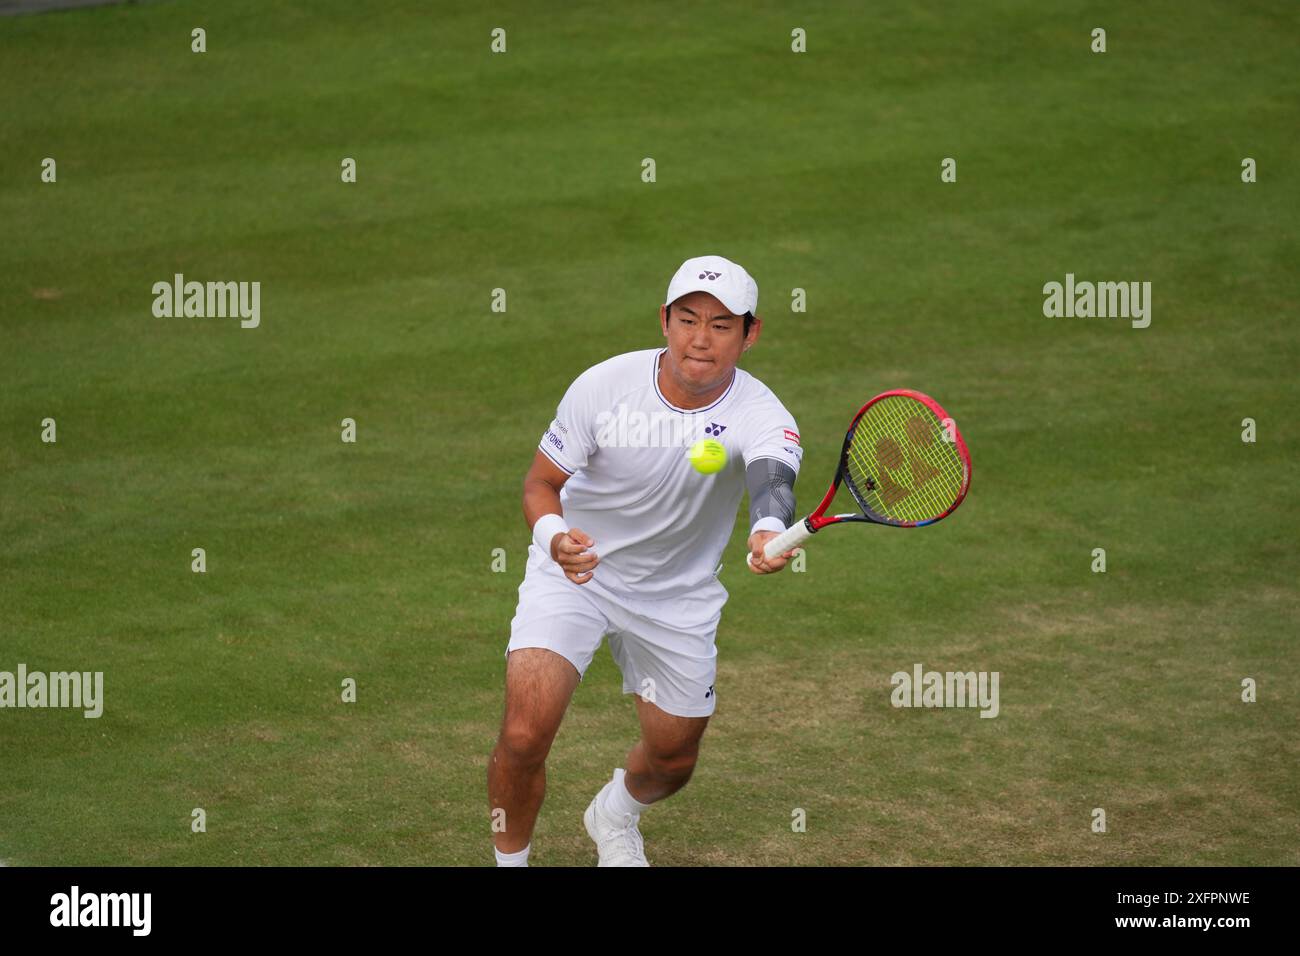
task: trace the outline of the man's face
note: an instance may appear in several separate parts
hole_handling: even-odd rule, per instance
[[[680,388],[691,393],[704,393],[730,380],[741,353],[757,339],[761,323],[757,318],[753,321],[748,338],[744,333],[744,318],[733,314],[715,297],[706,292],[700,291],[685,295],[661,309],[661,321],[667,341],[668,353],[666,359],[669,373]]]

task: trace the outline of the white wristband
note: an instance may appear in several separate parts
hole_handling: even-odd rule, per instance
[[[786,525],[780,518],[773,516],[768,516],[759,519],[752,527],[750,532],[750,536],[761,531],[781,533],[786,530]]]
[[[569,527],[561,514],[549,513],[538,518],[533,527],[533,541],[546,557],[551,558],[551,542],[556,534],[569,532]]]

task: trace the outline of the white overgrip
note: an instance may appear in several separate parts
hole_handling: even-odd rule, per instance
[[[813,533],[808,529],[806,520],[800,520],[780,534],[768,541],[764,548],[764,556],[770,560],[800,545],[808,539]]]
[[[800,520],[767,542],[764,548],[764,557],[770,561],[785,552],[799,546],[811,536],[813,532],[808,530],[806,520]],[[747,562],[753,564],[752,553],[747,553]]]

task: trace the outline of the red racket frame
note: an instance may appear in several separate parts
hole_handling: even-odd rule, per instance
[[[935,523],[953,512],[963,501],[969,489],[972,470],[970,455],[955,421],[934,398],[918,391],[907,389],[896,389],[881,393],[868,401],[856,414],[850,424],[841,452],[835,477],[828,491],[815,511],[804,520],[813,534],[828,525],[850,521],[862,521],[896,527],[920,527]],[[855,433],[858,422],[868,409],[881,400],[897,396],[904,396],[918,401],[927,406],[942,423],[945,419],[953,422],[953,443],[964,464],[964,479],[959,493],[953,504],[939,516],[919,522],[906,522],[890,520],[879,516],[874,517],[869,513],[860,514],[824,516],[844,477],[846,455]],[[870,512],[869,508],[850,487],[850,492],[859,506]]]

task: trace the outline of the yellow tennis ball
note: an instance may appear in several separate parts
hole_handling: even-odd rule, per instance
[[[726,447],[720,442],[714,439],[705,439],[696,442],[689,450],[688,457],[694,469],[703,474],[714,474],[720,471],[725,467],[727,459]]]

